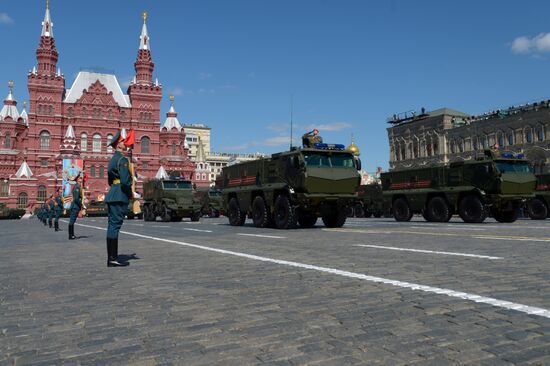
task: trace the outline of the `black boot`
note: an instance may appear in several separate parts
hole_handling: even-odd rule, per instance
[[[49,227],[50,228],[52,228],[52,220],[50,220],[48,221]]]
[[[74,235],[74,224],[69,224],[69,240],[73,240],[78,238]]]
[[[108,259],[107,266],[110,267],[128,266],[130,264],[127,262],[119,262],[118,259],[118,239],[107,238],[107,245]]]
[[[62,231],[64,230],[60,229],[59,224],[58,222],[54,222],[55,230],[56,231]]]

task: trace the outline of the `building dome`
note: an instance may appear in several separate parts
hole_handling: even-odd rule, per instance
[[[351,151],[355,156],[360,156],[360,151],[358,147],[355,143],[353,134],[352,136],[352,141],[350,145],[348,147],[347,145],[347,150]]]

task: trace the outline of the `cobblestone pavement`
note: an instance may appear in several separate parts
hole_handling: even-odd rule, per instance
[[[315,228],[284,231],[254,228],[249,221],[244,227],[229,227],[226,218],[174,223],[126,221],[120,239],[120,251],[132,264],[125,268],[106,268],[105,218],[87,218],[78,221],[75,230],[80,240],[67,241],[67,231],[58,233],[41,225],[37,220],[0,221],[0,365],[430,365],[550,365],[550,221],[521,220],[513,224],[486,223],[474,225],[460,223],[432,224],[418,220],[399,224],[390,219],[350,219],[342,229],[326,229],[319,223]]]

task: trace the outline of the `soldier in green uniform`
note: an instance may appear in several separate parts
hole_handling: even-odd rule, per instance
[[[124,139],[118,130],[116,134],[112,139],[110,144],[115,150],[113,156],[108,165],[108,182],[110,188],[105,200],[108,206],[108,211],[107,250],[108,257],[107,266],[111,267],[128,266],[129,262],[118,262],[118,238],[119,232],[128,209],[129,200],[133,197],[132,188],[132,178],[129,168],[129,160],[122,154],[125,150]]]
[[[48,202],[47,200],[48,212],[48,222],[49,228],[52,228],[53,226],[54,208],[54,203],[53,196],[52,194],[49,198]]]
[[[47,218],[48,214],[46,202],[44,202],[41,208],[41,212],[42,212],[41,216],[41,220],[44,226],[48,225],[47,224]]]
[[[323,142],[322,138],[319,134],[318,136],[319,131],[316,128],[311,131],[306,133],[302,136],[302,141],[303,147],[313,147],[315,143],[321,143]]]
[[[62,231],[59,227],[59,219],[61,215],[63,210],[63,206],[60,189],[57,189],[56,195],[54,201],[54,212],[55,218],[54,223],[55,231]]]
[[[72,191],[72,196],[73,198],[70,209],[69,232],[69,240],[73,240],[77,238],[74,233],[74,225],[77,219],[79,213],[82,207],[82,195],[81,186],[82,178],[80,174],[75,177],[75,186]]]

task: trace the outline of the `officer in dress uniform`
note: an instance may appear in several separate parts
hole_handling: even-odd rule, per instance
[[[59,219],[61,215],[63,210],[63,206],[60,189],[58,189],[54,200],[54,210],[55,218],[54,223],[55,231],[62,231],[59,227]]]
[[[82,208],[82,197],[81,186],[82,178],[80,174],[74,178],[75,182],[75,185],[72,191],[72,195],[73,199],[70,208],[69,234],[69,240],[73,240],[77,238],[74,233],[74,225],[77,219],[79,213]]]
[[[110,144],[115,150],[113,156],[108,165],[108,184],[111,186],[104,202],[108,205],[108,225],[106,241],[107,241],[107,252],[108,256],[107,267],[129,266],[129,262],[118,262],[118,238],[119,232],[128,209],[129,200],[133,197],[132,188],[132,178],[129,168],[129,160],[122,154],[125,150],[124,139],[118,130],[116,134],[112,139]]]
[[[54,209],[54,203],[53,196],[52,194],[49,198],[48,202],[47,203],[49,216],[48,214],[48,222],[49,228],[51,228],[53,227]]]
[[[46,202],[45,201],[41,207],[41,212],[42,212],[41,216],[41,220],[45,227],[47,225],[47,221],[46,219],[48,214],[46,204]]]

